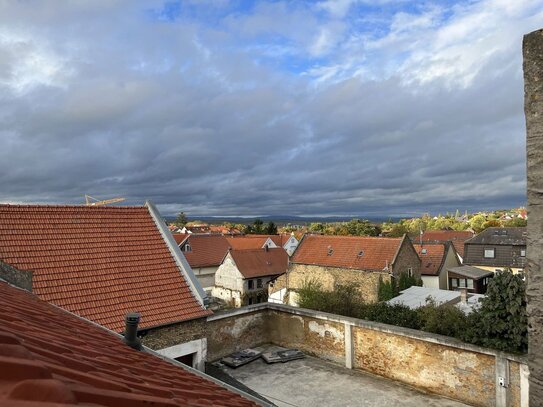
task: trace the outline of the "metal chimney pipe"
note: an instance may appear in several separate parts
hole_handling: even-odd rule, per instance
[[[131,312],[133,313],[127,313],[125,317],[125,333],[124,342],[133,349],[140,350],[142,349],[141,340],[137,336],[137,332],[138,326],[141,316],[139,313]]]

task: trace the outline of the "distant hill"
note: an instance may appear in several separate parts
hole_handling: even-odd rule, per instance
[[[239,224],[252,224],[256,218],[260,219],[265,223],[272,221],[277,225],[280,226],[288,224],[303,225],[320,222],[320,223],[347,222],[354,218],[361,219],[366,219],[372,223],[379,224],[391,220],[394,222],[400,221],[401,217],[369,216],[340,216],[318,217],[306,217],[290,215],[275,215],[256,217],[223,217],[219,216],[191,215],[189,213],[188,217],[190,221],[197,220],[207,223],[216,224],[221,224],[225,222],[229,222]],[[165,217],[167,221],[175,221],[175,216]]]

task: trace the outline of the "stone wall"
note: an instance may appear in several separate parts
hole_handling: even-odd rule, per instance
[[[287,306],[267,303],[230,311],[209,318],[208,335],[208,350],[209,360],[215,360],[231,352],[268,343],[300,349],[308,354],[341,363],[348,368],[355,368],[405,383],[417,388],[476,406],[485,407],[497,406],[526,407],[528,402],[527,367],[524,358],[463,343],[455,339],[429,333]],[[505,387],[498,386],[499,377],[504,377]]]
[[[420,278],[421,265],[421,261],[410,239],[404,236],[399,251],[391,270],[394,276],[399,277],[401,273],[407,273],[408,269],[411,268],[412,272],[415,277]]]
[[[528,264],[527,281],[527,308],[529,323],[530,394],[532,406],[539,405],[543,399],[543,271],[541,267],[543,259],[543,113],[543,30],[539,30],[525,36],[523,44],[525,95],[525,110],[527,133],[527,168],[528,224],[527,259]]]
[[[158,350],[198,339],[206,338],[207,332],[207,325],[205,317],[204,319],[200,319],[188,321],[166,326],[152,329],[145,331],[142,340],[142,344],[154,350]]]
[[[332,291],[336,284],[358,284],[361,297],[368,302],[377,302],[378,298],[378,293],[379,277],[385,282],[391,281],[388,272],[370,272],[358,270],[352,270],[341,268],[328,267],[298,264],[290,264],[286,278],[289,291],[300,289],[306,281],[314,280],[320,282],[324,290]]]
[[[0,261],[0,278],[17,287],[21,288],[30,292],[32,292],[32,272],[28,271],[19,270],[6,263]]]

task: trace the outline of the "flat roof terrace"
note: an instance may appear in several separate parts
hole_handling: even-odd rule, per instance
[[[308,358],[269,366],[258,360],[231,373],[238,381],[273,401],[286,406],[319,405],[351,405],[454,406],[469,405],[481,407],[526,407],[528,398],[528,368],[524,357],[505,353],[464,343],[455,339],[425,332],[277,304],[263,303],[215,314],[207,318],[207,361],[217,361],[233,352],[272,344],[278,347],[301,350]]]
[[[421,406],[440,407],[460,407],[468,405],[434,395],[421,392],[405,385],[357,370],[351,370],[335,363],[309,356],[304,359],[291,361],[284,363],[267,364],[261,358],[236,369],[227,367],[223,368],[227,373],[245,385],[280,407],[350,406],[388,406],[417,407]],[[266,351],[272,351],[284,349],[273,345],[264,345],[255,349]]]

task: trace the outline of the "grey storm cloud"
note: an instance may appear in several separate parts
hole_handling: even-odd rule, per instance
[[[329,31],[339,27],[329,41],[311,42],[321,23],[314,16],[303,21],[303,7],[294,16],[308,25],[292,31],[293,41],[306,55],[329,52],[318,64],[328,63],[333,72],[341,62],[343,72],[326,81],[312,71],[294,72],[261,61],[273,44],[250,46],[242,41],[265,31],[267,35],[292,21],[292,16],[277,27],[273,23],[287,7],[257,7],[245,21],[239,14],[225,16],[223,25],[207,25],[194,18],[162,22],[147,11],[160,6],[159,2],[140,10],[133,2],[67,3],[62,7],[50,1],[34,5],[10,1],[0,3],[0,202],[80,203],[84,194],[102,197],[122,196],[136,204],[150,198],[168,215],[181,210],[191,213],[217,215],[282,214],[401,214],[515,206],[525,202],[525,151],[520,47],[521,33],[535,28],[532,17],[512,22],[510,29],[517,37],[514,42],[485,55],[475,69],[441,75],[439,60],[422,73],[408,58],[394,71],[381,75],[376,67],[387,65],[391,46],[388,42],[380,55],[375,41],[355,42],[349,59],[348,41],[336,48],[325,44],[349,33],[342,21],[331,21]],[[371,73],[344,73],[365,62],[352,59],[353,52],[372,48]],[[449,47],[433,52],[448,57]],[[439,72],[428,81],[427,72]],[[404,44],[415,32],[400,40]]]

